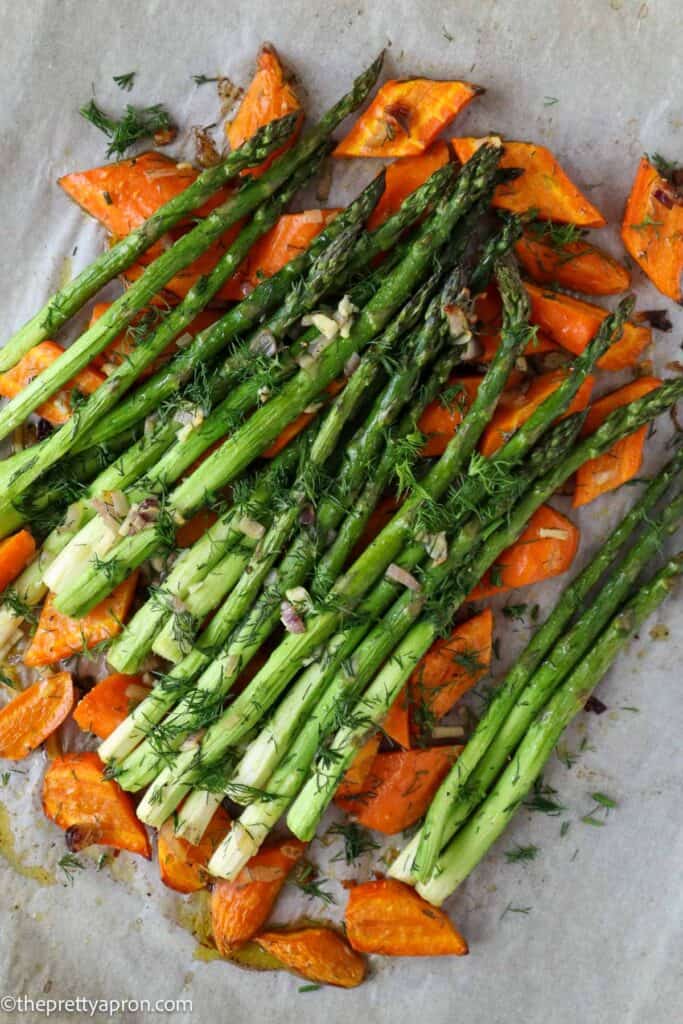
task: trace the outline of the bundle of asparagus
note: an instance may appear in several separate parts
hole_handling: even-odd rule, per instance
[[[309,841],[357,756],[384,726],[397,700],[478,586],[523,535],[546,502],[579,471],[618,451],[683,396],[683,380],[652,381],[599,417],[580,401],[594,374],[632,335],[632,297],[598,320],[548,389],[527,408],[510,385],[539,353],[538,314],[514,259],[525,226],[518,216],[496,216],[501,181],[517,187],[518,175],[501,169],[501,139],[485,140],[458,171],[450,161],[434,168],[370,229],[388,191],[381,173],[299,252],[193,337],[186,330],[214,301],[331,151],[330,133],[366,98],[380,71],[380,58],[299,142],[295,112],[268,123],[112,247],[55,296],[2,348],[0,373],[8,373],[100,290],[228,183],[231,191],[148,264],[135,283],[59,357],[0,409],[0,437],[6,437],[108,347],[172,279],[237,224],[213,266],[139,332],[131,352],[52,434],[3,461],[0,533],[12,547],[31,530],[44,540],[4,581],[0,617],[0,655],[7,657],[49,592],[26,663],[53,664],[74,652],[55,635],[80,630],[87,650],[104,638],[108,664],[120,674],[154,669],[154,685],[102,735],[95,765],[141,851],[148,846],[142,822],[201,848],[226,799],[242,811],[203,860],[210,874],[236,880],[282,818],[298,840]],[[656,519],[652,511],[683,470],[680,451],[656,477],[586,569],[568,586],[499,689],[463,749],[434,786],[417,816],[423,824],[389,870],[411,898],[439,906],[474,867],[504,828],[544,765],[559,736],[640,622],[667,596],[682,564],[675,557],[637,590],[640,575],[682,520],[683,496],[676,492]],[[478,318],[492,295],[500,298],[502,323],[492,359],[483,358]],[[437,458],[426,457],[424,424],[441,403],[451,426]],[[27,753],[61,724],[74,698],[68,690],[61,719],[33,723],[20,748]],[[17,729],[14,701],[0,712],[0,753],[15,750],[2,729]],[[391,490],[397,495],[395,512],[368,542],[367,533]],[[76,809],[46,797],[48,813],[71,830]],[[501,414],[501,445],[485,457],[477,449]],[[485,367],[466,402],[458,370]],[[135,614],[121,622],[119,596],[127,592],[126,615],[142,567]],[[583,601],[618,558],[618,563],[587,610]],[[154,371],[158,357],[182,340],[172,357]],[[200,528],[182,548],[181,533],[198,521]],[[642,533],[625,556],[621,549],[642,523]],[[146,791],[135,811],[125,792]],[[384,89],[364,117],[372,122]],[[251,167],[259,176],[235,179]]]

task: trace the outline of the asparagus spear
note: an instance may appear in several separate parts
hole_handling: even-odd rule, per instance
[[[223,204],[215,209],[195,227],[152,263],[137,282],[90,328],[47,370],[38,377],[0,412],[0,438],[5,436],[31,412],[77,373],[130,323],[135,314],[179,271],[199,256],[233,224],[250,213],[281,186],[301,164],[307,162],[340,122],[363,101],[376,79],[383,61],[381,56],[354,83],[351,90],[326,113],[315,128],[311,130],[293,147],[277,159],[264,174],[235,193]]]
[[[683,449],[651,481],[641,498],[607,539],[590,563],[566,589],[547,620],[537,631],[497,691],[458,760],[460,770],[451,772],[445,779],[428,812],[423,831],[429,831],[432,821],[443,822],[443,836],[436,840],[441,846],[448,841],[484,796],[496,772],[492,765],[503,766],[500,757],[492,750],[501,751],[499,739],[506,731],[506,724],[515,707],[528,691],[532,677],[555,665],[560,646],[557,642],[576,612],[581,609],[589,593],[612,562],[628,538],[641,523],[647,520],[653,508],[683,467]],[[415,861],[423,830],[419,830],[389,869],[392,876],[411,883],[416,879]],[[667,530],[662,519],[649,532],[649,541],[638,546],[622,566],[623,570],[650,557],[661,533]],[[676,515],[669,510],[666,520],[677,523]],[[621,578],[631,582],[626,572]],[[524,708],[530,707],[524,697]]]
[[[311,360],[213,454],[168,498],[168,514],[186,515],[201,505],[207,493],[214,493],[241,472],[286,425],[340,373],[351,355],[368,344],[390,320],[428,270],[434,254],[446,241],[455,225],[482,194],[487,193],[499,158],[499,148],[484,145],[463,168],[452,193],[444,198],[422,228],[406,255],[362,311],[347,338],[339,337],[325,346],[317,347]],[[80,616],[103,599],[134,567],[160,549],[160,540],[155,529],[147,529],[120,543],[102,564],[92,567],[57,598],[57,608],[66,614]]]
[[[405,636],[352,713],[358,723],[357,727],[340,730],[332,744],[334,764],[318,772],[305,786],[288,816],[289,827],[301,838],[312,834],[344,771],[352,759],[358,740],[384,716],[407,680],[438,634],[439,618],[447,622],[456,612],[478,580],[504,550],[517,539],[532,513],[558,489],[581,464],[607,450],[612,444],[667,407],[683,390],[683,381],[669,381],[645,398],[631,403],[612,413],[596,431],[581,442],[564,458],[535,483],[510,512],[501,526],[485,540],[463,572],[448,575],[449,562],[435,571],[427,604],[427,613]]]
[[[681,555],[664,565],[651,581],[641,587],[609,624],[596,642],[534,720],[516,751],[513,760],[504,771],[491,793],[439,858],[435,874],[428,884],[417,888],[421,895],[435,905],[440,905],[469,874],[504,830],[551,755],[565,728],[582,709],[588,697],[604,676],[626,643],[647,618],[671,593],[683,567]]]
[[[45,306],[10,339],[0,352],[0,372],[4,372],[16,364],[27,351],[56,332],[102,287],[130,265],[155,242],[181,220],[203,204],[213,194],[247,167],[258,165],[291,134],[296,124],[296,115],[288,115],[263,127],[220,164],[201,173],[192,185],[161,207],[139,227],[106,251],[76,277],[48,300]]]
[[[13,504],[43,472],[72,450],[77,440],[86,436],[90,428],[101,421],[139,376],[182,332],[216,294],[225,281],[233,275],[257,239],[273,226],[298,189],[315,173],[325,152],[324,147],[310,160],[300,166],[286,182],[283,188],[257,209],[250,223],[246,225],[209,273],[200,277],[181,302],[166,315],[160,325],[141,342],[59,430],[54,433],[28,463],[11,477],[4,491],[2,501],[4,507]]]

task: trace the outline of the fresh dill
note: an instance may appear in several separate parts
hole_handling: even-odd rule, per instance
[[[133,72],[113,76],[113,80],[118,87],[122,90],[128,92],[132,90],[137,72],[133,70]]]
[[[505,909],[501,915],[500,920],[501,920],[509,913],[513,913],[517,914],[528,915],[533,908],[531,906],[521,907],[515,906],[509,902]]]
[[[310,899],[317,899],[329,905],[334,904],[337,902],[333,894],[323,888],[323,881],[317,877],[317,868],[308,861],[303,861],[296,869],[292,879],[294,883],[301,892]]]
[[[161,103],[145,107],[135,107],[128,104],[121,118],[117,119],[108,115],[97,105],[93,98],[88,104],[80,109],[80,115],[105,134],[110,141],[107,151],[107,156],[123,156],[130,147],[139,141],[163,133],[172,133],[175,128],[170,116]]]
[[[525,602],[518,604],[511,604],[505,605],[502,609],[503,615],[507,618],[513,621],[524,621],[527,612],[528,606]]]
[[[516,847],[505,852],[505,856],[508,863],[513,863],[530,861],[535,860],[540,849],[534,845],[525,846],[517,845]]]
[[[328,830],[328,835],[341,836],[344,844],[344,850],[332,858],[332,862],[337,862],[343,859],[348,866],[353,863],[361,856],[366,853],[379,848],[380,844],[375,841],[365,829],[353,822],[332,825]]]
[[[195,85],[199,86],[210,83],[214,83],[220,81],[220,76],[209,76],[202,74],[195,74],[191,76],[191,77],[195,84]]]
[[[593,808],[584,816],[580,819],[583,823],[594,827],[604,827],[610,811],[618,806],[616,800],[603,793],[597,791],[590,794],[594,804]],[[603,814],[601,818],[596,817],[599,814]]]
[[[85,865],[73,854],[67,852],[58,862],[58,866],[63,872],[68,884],[73,885],[76,871],[84,869]]]
[[[555,799],[557,792],[554,788],[544,783],[541,776],[534,785],[533,793],[530,799],[524,802],[524,806],[534,812],[546,813],[551,816],[557,816],[566,808]]]

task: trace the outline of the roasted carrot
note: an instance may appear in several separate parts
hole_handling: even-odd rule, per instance
[[[205,509],[197,513],[180,527],[176,535],[176,544],[181,549],[190,547],[217,521],[217,515],[213,510]]]
[[[118,635],[128,614],[134,594],[138,576],[137,570],[113,590],[111,594],[81,619],[72,619],[57,611],[54,605],[54,595],[49,594],[43,606],[36,631],[24,656],[24,664],[33,667],[53,664],[76,653],[82,652]]]
[[[528,343],[523,354],[527,357],[531,357],[554,351],[563,351],[561,347],[552,340],[545,332],[538,330],[535,335]],[[477,340],[483,349],[478,358],[481,363],[491,363],[500,345],[501,337],[499,330],[487,332],[478,332]],[[508,387],[513,386],[523,376],[516,371],[512,371],[508,380]]]
[[[440,167],[447,163],[451,158],[451,152],[447,143],[439,139],[421,154],[396,160],[386,167],[385,189],[378,203],[368,221],[368,228],[374,229],[382,224],[391,215],[396,212],[405,198],[422,184]]]
[[[363,883],[351,889],[345,915],[346,934],[352,947],[360,952],[393,956],[421,956],[464,955],[468,953],[467,943],[443,912],[422,899],[411,887],[392,878]]]
[[[83,698],[76,707],[73,718],[81,729],[92,733],[102,739],[106,739],[128,715],[149,693],[150,687],[144,684],[140,675],[128,675],[117,673],[109,676],[97,683]]]
[[[498,186],[494,194],[493,205],[518,213],[523,213],[533,210],[537,218],[575,224],[584,227],[603,227],[607,221],[573,183],[562,169],[552,153],[545,147],[531,142],[515,141],[505,141],[500,166],[504,168],[515,168],[524,171],[519,177]],[[452,140],[457,156],[462,163],[466,163],[478,148],[495,136],[480,138],[456,138]]]
[[[4,591],[7,586],[19,575],[36,553],[36,543],[28,530],[22,529],[13,535],[0,542],[0,592]]]
[[[568,377],[568,371],[556,370],[526,380],[522,386],[505,391],[501,396],[495,411],[480,440],[479,447],[482,454],[489,457],[501,448],[513,433],[528,420],[533,413]],[[589,402],[595,379],[589,376],[581,385],[566,411],[565,416],[585,409]]]
[[[71,173],[59,179],[58,184],[84,211],[96,219],[115,237],[121,238],[139,226],[163,205],[182,192],[197,179],[198,172],[187,163],[179,164],[163,154],[151,151],[134,157],[84,171]],[[195,215],[204,215],[227,198],[227,190],[219,190]]]
[[[450,769],[461,748],[453,746],[407,750],[377,754],[373,761],[362,790],[348,796],[336,794],[335,803],[365,827],[389,835],[398,833],[408,828],[423,816],[441,782]]]
[[[195,845],[175,835],[175,824],[172,818],[167,820],[159,831],[157,845],[160,876],[163,883],[168,887],[176,891],[187,894],[206,888],[211,879],[206,869],[209,860],[230,829],[231,819],[225,810],[219,805],[200,843]]]
[[[553,340],[569,351],[579,355],[597,332],[608,311],[599,306],[577,299],[560,292],[550,291],[529,282],[524,283],[530,298],[532,322],[548,333]],[[624,326],[622,336],[598,361],[598,367],[615,371],[634,366],[641,355],[652,339],[650,328],[628,322]]]
[[[342,799],[354,796],[364,790],[365,784],[373,763],[378,751],[381,740],[381,734],[377,733],[369,738],[359,749],[344,776],[337,790],[336,796]]]
[[[266,922],[290,871],[302,856],[306,848],[306,844],[294,839],[286,839],[275,844],[263,847],[249,862],[235,881],[219,880],[213,887],[211,899],[211,916],[213,933],[217,948],[222,955],[229,956],[232,950],[253,938]]]
[[[334,155],[338,157],[407,157],[423,153],[436,137],[474,97],[484,91],[479,87],[463,81],[441,81],[423,78],[407,80],[390,80],[382,86],[369,106],[335,150]]]
[[[56,361],[63,353],[62,347],[54,342],[47,340],[36,345],[25,354],[13,368],[0,375],[0,397],[13,398],[22,391],[41,373]],[[95,369],[87,367],[76,375],[67,385],[36,409],[37,414],[56,426],[66,422],[71,416],[70,394],[75,389],[86,395],[92,394],[104,381],[105,377]]]
[[[262,458],[271,459],[278,454],[296,437],[307,427],[318,414],[319,409],[312,412],[302,412],[289,423],[271,445],[262,452]],[[326,389],[327,394],[334,395],[343,389],[345,381],[340,380],[331,382]]]
[[[683,191],[679,183],[675,185],[664,176],[651,161],[644,156],[640,162],[626,206],[621,227],[621,235],[626,249],[659,291],[666,296],[679,303],[683,300],[681,277],[683,273]]]
[[[53,761],[46,772],[43,783],[42,801],[45,815],[66,832],[67,847],[75,852],[94,844],[107,846],[135,853],[151,859],[151,848],[149,838],[143,825],[136,816],[132,798],[113,781],[106,778],[103,765],[95,752],[66,753]]]
[[[411,702],[416,706],[423,706],[431,718],[437,720],[446,715],[458,700],[487,673],[491,662],[493,639],[493,615],[490,609],[486,609],[456,626],[449,637],[437,640],[414,671],[409,684]]]
[[[269,44],[264,44],[257,58],[257,71],[246,91],[236,115],[226,126],[226,133],[232,149],[237,149],[261,127],[276,119],[291,113],[300,112],[297,127],[284,145],[272,154],[256,169],[249,169],[249,174],[258,176],[272,163],[274,159],[294,143],[303,122],[303,110],[275,49]]]
[[[381,724],[384,734],[404,749],[409,749],[411,745],[411,711],[408,698],[407,688],[405,686],[393,703]]]
[[[364,980],[366,969],[365,961],[353,950],[339,933],[330,928],[322,927],[307,927],[289,931],[276,931],[264,932],[256,936],[255,941],[263,949],[274,956],[285,966],[304,978],[313,982],[347,988],[357,987]]]
[[[630,287],[630,274],[626,267],[604,250],[582,239],[564,241],[560,238],[555,242],[553,233],[527,229],[515,246],[516,255],[526,273],[537,283],[554,285],[590,295],[601,296],[621,293]]]
[[[519,587],[530,585],[566,572],[571,565],[576,554],[580,537],[579,530],[571,521],[548,505],[543,505],[532,515],[527,527],[516,543],[506,550],[495,565],[486,574],[470,594],[470,600],[478,600]]]
[[[20,693],[0,710],[0,757],[12,760],[19,760],[31,753],[58,728],[70,713],[74,700],[74,690],[71,675],[65,671],[39,680]]]
[[[607,453],[582,465],[577,472],[573,504],[575,508],[585,505],[599,496],[615,489],[634,477],[638,472],[642,464],[643,450],[648,428],[645,426],[614,444]],[[643,396],[661,385],[661,380],[651,377],[642,377],[603,397],[591,405],[583,429],[585,434],[593,432],[612,411]]]
[[[454,435],[465,414],[474,400],[483,377],[454,377],[450,379],[444,396],[428,405],[418,421],[419,430],[427,437],[422,451],[424,457],[441,455]]]

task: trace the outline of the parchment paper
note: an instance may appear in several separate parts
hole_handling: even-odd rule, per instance
[[[508,832],[447,908],[471,943],[467,960],[382,961],[369,982],[351,993],[326,989],[304,994],[288,975],[260,975],[192,958],[196,945],[184,926],[191,912],[159,882],[155,867],[124,854],[98,872],[92,859],[70,884],[55,865],[64,852],[63,834],[43,819],[39,806],[40,754],[0,787],[0,799],[11,817],[17,856],[23,865],[44,867],[52,886],[21,877],[0,857],[0,994],[66,997],[193,1000],[194,1013],[168,1015],[173,1021],[294,1021],[441,1022],[556,1024],[668,1024],[680,1016],[680,864],[681,606],[671,600],[642,631],[599,689],[610,710],[600,717],[585,714],[567,736],[566,749],[581,752],[573,769],[554,759],[545,775],[567,809],[559,818],[520,812]],[[549,145],[614,225],[618,220],[640,154],[645,150],[683,158],[680,64],[683,30],[679,0],[468,0],[464,2],[308,2],[301,0],[162,2],[42,0],[20,3],[1,0],[0,82],[2,283],[0,337],[7,337],[71,272],[77,272],[102,245],[102,234],[54,185],[57,175],[104,161],[104,139],[76,114],[93,90],[104,108],[164,101],[182,126],[214,121],[217,105],[212,86],[195,89],[189,75],[223,73],[246,84],[259,43],[270,38],[301,78],[311,116],[337,97],[383,45],[389,46],[386,74],[468,77],[489,89],[458,121],[457,132],[501,131],[511,138],[531,138]],[[574,515],[582,530],[581,562],[595,550],[638,491],[626,488]],[[337,911],[288,892],[278,917],[306,909],[315,916],[335,916],[345,905],[344,890],[332,881]],[[497,676],[524,641],[527,630],[496,617],[503,658],[493,666]],[[672,334],[655,336],[654,370],[679,357],[683,323],[679,313]],[[581,824],[596,789],[619,801],[601,829]],[[649,446],[646,471],[661,463],[670,426],[666,420]],[[540,846],[536,862],[507,864],[504,852],[519,843]],[[635,274],[642,308],[670,306]],[[136,88],[129,96],[118,91],[111,76],[137,70]],[[331,202],[344,198],[344,172],[337,172]],[[620,252],[616,231],[601,231],[599,240]],[[44,1019],[38,1014],[0,1014],[3,1021]],[[368,870],[331,865],[337,878]],[[316,846],[312,854],[322,862],[339,851]],[[652,639],[654,625],[668,627],[669,639]],[[117,1020],[151,1020],[149,1015],[125,1013]],[[536,602],[539,593],[526,590],[519,600]],[[545,600],[562,586],[543,586]],[[351,172],[367,180],[371,167]]]

